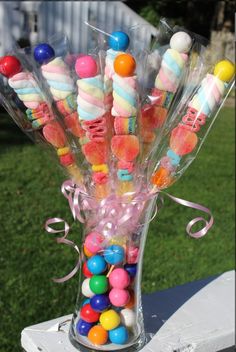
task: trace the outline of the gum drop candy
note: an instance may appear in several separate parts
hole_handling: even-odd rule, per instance
[[[121,54],[117,56],[114,61],[114,71],[119,75],[123,77],[128,77],[133,76],[136,68],[136,64],[135,60],[132,55],[128,54]]]
[[[105,164],[107,159],[107,148],[106,143],[102,142],[100,142],[90,141],[82,146],[82,150],[88,162],[93,165]]]
[[[49,123],[43,128],[43,134],[46,140],[55,147],[58,148],[62,148],[66,143],[66,137],[62,128],[59,124],[58,122],[54,121]]]
[[[176,154],[180,156],[191,153],[195,148],[198,142],[198,138],[196,134],[196,133],[193,132],[180,125],[173,129],[171,133],[170,142],[170,147]]]
[[[92,56],[88,55],[86,55],[79,57],[76,61],[75,66],[75,70],[77,74],[80,78],[87,78],[96,76],[98,72],[98,67],[96,61]]]
[[[109,281],[110,285],[114,288],[120,289],[124,289],[129,286],[130,282],[130,278],[128,274],[125,270],[121,268],[117,268],[112,271],[109,277]]]
[[[87,304],[83,306],[80,311],[80,315],[81,319],[89,323],[94,323],[98,321],[101,314],[93,310],[90,304]]]
[[[130,162],[134,160],[137,156],[139,153],[139,142],[138,138],[134,135],[116,135],[118,136],[113,136],[111,143],[111,149],[113,153],[117,158],[118,159],[123,161]]]
[[[104,236],[97,232],[91,232],[86,236],[85,243],[86,248],[92,253],[95,254],[103,248]]]
[[[129,44],[129,39],[128,35],[124,32],[120,31],[116,31],[111,33],[111,37],[110,35],[109,38],[108,43],[110,48],[116,51],[124,51],[128,48]]]
[[[90,330],[94,325],[94,323],[89,323],[81,319],[77,322],[76,327],[76,329],[79,334],[83,336],[87,336]]]
[[[119,327],[110,331],[109,332],[109,338],[112,343],[121,345],[125,344],[128,340],[129,336],[128,334],[128,330],[123,326],[119,326]]]
[[[106,276],[102,275],[94,275],[90,280],[89,284],[91,291],[95,294],[102,294],[107,292],[108,288],[108,280]]]
[[[130,298],[129,292],[126,290],[115,288],[114,288],[110,291],[109,296],[110,302],[116,307],[121,307],[125,306],[128,302]]]
[[[87,266],[90,272],[94,275],[98,275],[102,273],[106,270],[107,266],[107,265],[104,259],[101,255],[95,255],[90,258],[87,263]]]
[[[103,345],[107,342],[108,338],[108,333],[101,325],[97,325],[93,327],[92,327],[89,332],[88,335],[88,339],[95,345]]]
[[[100,319],[101,320],[99,320],[103,328],[108,331],[114,329],[119,326],[120,322],[120,317],[118,313],[115,310],[111,309],[101,314]]]

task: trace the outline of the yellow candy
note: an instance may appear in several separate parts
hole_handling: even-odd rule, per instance
[[[231,62],[227,60],[223,60],[219,62],[218,62],[215,67],[214,70],[214,75],[224,82],[228,82],[233,78],[235,71],[235,65]]]
[[[117,236],[113,238],[109,241],[109,245],[116,245],[125,246],[126,244],[127,239],[123,236]]]
[[[83,179],[79,169],[78,168],[74,163],[73,165],[69,165],[67,168],[68,172],[75,182],[79,184],[80,183],[84,180]],[[64,149],[63,147],[62,149]]]
[[[101,314],[100,318],[100,322],[103,328],[108,331],[115,329],[120,323],[120,317],[118,314],[118,313],[111,309]]]
[[[118,195],[122,195],[121,196],[125,194],[125,193],[134,192],[134,185],[132,181],[119,181],[117,189],[118,191]]]
[[[105,164],[100,164],[98,165],[92,165],[92,170],[95,172],[99,172],[108,173],[109,170],[107,165]]]
[[[62,156],[68,154],[70,151],[71,150],[67,147],[63,147],[65,148],[59,148],[57,151],[58,156]]]

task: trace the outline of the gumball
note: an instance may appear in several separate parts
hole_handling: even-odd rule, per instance
[[[82,289],[82,293],[85,297],[89,297],[89,298],[93,296],[94,296],[94,292],[92,290],[91,292],[90,285],[90,281],[92,278],[90,279],[88,278],[83,281],[81,291]]]
[[[128,273],[131,278],[134,278],[136,276],[137,268],[137,264],[125,264],[124,268]]]
[[[121,310],[120,315],[122,324],[129,328],[134,326],[136,322],[136,317],[134,311],[130,309],[126,308]]]
[[[75,64],[75,70],[77,74],[80,78],[87,78],[96,76],[98,72],[98,67],[96,61],[93,57],[89,55],[78,57]]]
[[[47,43],[43,43],[38,45],[37,45],[34,50],[34,57],[35,61],[36,61],[40,64],[45,64],[49,62],[49,61],[55,57],[55,53],[53,48],[48,44]]]
[[[93,296],[90,301],[91,306],[95,311],[102,312],[110,307],[110,301],[108,295],[104,294],[98,294],[94,296]]]
[[[87,266],[87,262],[84,262],[82,269],[82,271],[85,277],[90,278],[94,275],[90,272],[90,271]]]
[[[130,282],[130,278],[128,274],[125,270],[121,268],[116,268],[118,269],[114,269],[109,276],[109,281],[110,285],[114,288],[123,289],[129,286]]]
[[[111,36],[109,38],[108,43],[110,48],[116,51],[124,51],[128,48],[129,44],[129,39],[128,35],[124,32],[120,31],[114,31],[116,32],[112,32]]]
[[[90,280],[89,284],[91,291],[95,294],[102,294],[106,292],[107,292],[108,288],[108,280],[106,276],[102,275],[94,275]]]
[[[86,236],[85,243],[86,248],[92,253],[95,254],[103,248],[104,236],[97,232],[91,232]]]
[[[90,272],[94,275],[98,275],[102,273],[106,270],[107,266],[107,265],[104,259],[101,255],[95,255],[88,260],[87,265],[88,268]]]
[[[94,323],[89,323],[81,319],[77,322],[76,327],[76,329],[79,334],[83,336],[87,336],[91,328],[93,327]]]
[[[90,299],[88,299],[90,298],[86,299],[82,302],[82,306],[87,305],[85,304],[90,304]]]
[[[112,310],[105,311],[107,312],[102,313],[99,320],[103,328],[108,331],[114,329],[119,326],[120,322],[120,317],[118,313],[111,309]]]
[[[125,306],[125,308],[133,309],[132,308],[134,307],[135,303],[135,296],[133,291],[131,289],[129,292],[130,298],[128,302]]]
[[[8,56],[4,56],[4,57],[0,59],[0,73],[4,76],[8,78],[9,78],[15,75],[20,72],[21,72],[22,69],[20,61],[14,56],[10,56],[10,55]]]
[[[110,291],[109,296],[110,301],[114,306],[118,307],[122,307],[126,305],[129,301],[130,297],[129,292],[126,290],[114,288]]]
[[[179,52],[180,53],[188,53],[190,49],[192,44],[192,40],[190,36],[185,32],[177,32],[171,37],[170,44],[171,49],[173,49]]]
[[[117,56],[114,61],[114,71],[119,75],[123,77],[129,77],[134,75],[136,64],[135,60],[132,55],[128,54],[121,54]]]
[[[120,326],[110,331],[109,332],[109,338],[112,343],[116,344],[120,344],[120,345],[124,344],[128,341],[129,335],[128,336],[128,331],[124,326]]]
[[[107,342],[108,338],[108,333],[102,326],[98,325],[92,327],[89,332],[88,335],[88,339],[95,345],[103,345]]]
[[[118,245],[114,245],[107,247],[104,251],[104,258],[106,262],[112,265],[116,265],[120,263],[124,260],[124,255],[125,253],[123,247],[122,247]]]
[[[99,313],[94,311],[91,306],[90,304],[87,304],[83,306],[80,311],[80,315],[81,319],[89,323],[94,323],[98,321],[100,316],[100,314]]]
[[[84,254],[88,257],[92,257],[93,255],[93,253],[89,251],[85,245],[84,244],[83,250],[84,248]]]
[[[219,62],[218,62],[215,67],[214,70],[214,75],[224,82],[229,82],[233,77],[235,73],[235,65],[231,62],[227,60],[223,60]]]

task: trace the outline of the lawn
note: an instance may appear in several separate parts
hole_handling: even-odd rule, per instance
[[[65,218],[72,225],[72,218],[66,201],[59,191],[63,177],[51,158],[47,158],[45,152],[31,143],[5,116],[0,115],[0,179],[1,248],[0,257],[0,306],[1,318],[0,341],[0,352],[20,352],[20,332],[26,326],[73,312],[77,288],[77,276],[64,284],[59,285],[52,282],[50,277],[62,275],[70,270],[75,261],[74,252],[62,246],[56,245],[51,239],[52,235],[47,234],[42,226],[47,218],[56,216]],[[167,199],[161,213],[151,224],[146,247],[142,287],[144,293],[163,289],[233,269],[235,265],[234,260],[235,245],[234,240],[234,195],[235,191],[234,174],[234,109],[224,107],[198,157],[177,184],[170,188],[169,192],[178,197],[203,204],[211,209],[215,218],[214,227],[203,239],[197,240],[188,237],[185,232],[185,225],[194,217],[199,216],[199,212],[178,205]],[[80,225],[73,224],[70,237],[78,242],[80,237]]]

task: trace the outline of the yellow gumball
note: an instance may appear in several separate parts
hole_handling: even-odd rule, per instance
[[[219,62],[218,62],[215,67],[214,70],[214,75],[218,77],[221,81],[225,82],[229,82],[233,77],[235,73],[235,65],[231,62],[227,60],[223,60]]]
[[[112,330],[119,326],[120,322],[120,317],[118,314],[118,313],[111,309],[101,314],[100,318],[100,322],[103,328],[108,331]]]

